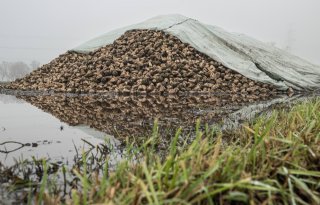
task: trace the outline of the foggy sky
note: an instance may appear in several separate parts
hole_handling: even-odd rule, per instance
[[[61,54],[92,38],[114,29],[139,22],[158,15],[178,13],[199,20],[204,23],[218,26],[230,31],[246,34],[265,42],[274,42],[278,47],[288,49],[289,51],[314,63],[320,64],[320,11],[320,0],[206,0],[116,0],[112,1],[108,0],[0,0],[0,61],[24,61],[28,62],[35,60],[46,63]]]

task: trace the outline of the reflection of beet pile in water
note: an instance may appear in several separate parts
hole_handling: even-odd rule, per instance
[[[204,122],[211,123],[218,122],[229,114],[254,101],[251,96],[239,96],[235,95],[223,96],[187,96],[181,97],[170,95],[166,97],[160,96],[122,96],[106,98],[95,96],[66,97],[60,94],[55,96],[19,96],[28,102],[53,115],[72,126],[79,125],[87,125],[108,134],[121,137],[134,136],[140,137],[149,136],[152,129],[154,119],[158,118],[161,131],[170,130],[175,131],[180,125],[185,131],[195,127],[195,122],[199,117]]]
[[[94,52],[87,54],[81,54],[73,52],[68,52],[62,55],[23,78],[12,83],[7,88],[27,90],[53,90],[59,92],[70,92],[77,93],[100,92],[135,93],[147,93],[160,94],[167,93],[204,92],[241,93],[263,97],[272,95],[276,90],[274,86],[253,81],[234,71],[225,67],[204,54],[199,52],[188,44],[182,42],[177,38],[162,31],[148,30],[131,30],[124,34],[112,44],[101,48]]]

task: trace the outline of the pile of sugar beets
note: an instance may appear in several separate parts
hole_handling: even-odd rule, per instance
[[[70,51],[62,55],[23,78],[11,83],[7,87],[13,89],[81,93],[90,93],[113,92],[120,94],[164,94],[193,93],[240,93],[244,95],[250,95],[256,98],[271,96],[275,94],[277,90],[274,86],[254,81],[232,70],[225,67],[220,63],[213,60],[209,57],[199,52],[188,44],[182,42],[176,37],[162,31],[150,30],[129,30],[111,44],[103,47],[95,51],[88,54],[82,54]]]

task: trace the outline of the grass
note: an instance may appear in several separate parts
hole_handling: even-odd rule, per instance
[[[217,129],[206,126],[205,130],[200,129],[200,122],[196,124],[195,138],[191,144],[181,139],[181,128],[177,131],[165,155],[159,155],[154,142],[158,136],[156,122],[152,137],[137,149],[132,146],[128,146],[128,153],[133,153],[128,159],[121,161],[115,169],[110,169],[106,162],[101,169],[94,172],[88,170],[85,163],[82,169],[72,171],[79,180],[79,185],[71,190],[70,198],[61,203],[59,195],[51,192],[46,181],[47,176],[44,176],[36,198],[41,200],[36,201],[40,205],[42,199],[47,204],[63,203],[76,205],[83,204],[224,204],[320,204],[320,98],[310,101],[301,103],[289,109],[280,110],[258,117],[254,122],[246,124],[236,131],[220,133]],[[86,162],[88,155],[83,153],[82,161]],[[43,187],[47,187],[46,192]]]

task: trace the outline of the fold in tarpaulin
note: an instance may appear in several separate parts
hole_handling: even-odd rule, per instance
[[[274,85],[280,89],[285,90],[291,87],[297,90],[316,90],[320,88],[320,67],[280,49],[268,44],[259,41],[241,34],[231,33],[214,26],[204,24],[196,20],[180,15],[167,15],[163,16],[158,16],[140,23],[115,30],[93,39],[71,50],[81,53],[88,53],[110,44],[128,30],[137,29],[143,29],[162,30],[177,37],[183,42],[189,44],[199,51],[207,55],[216,61],[220,62],[225,66],[253,80]]]

